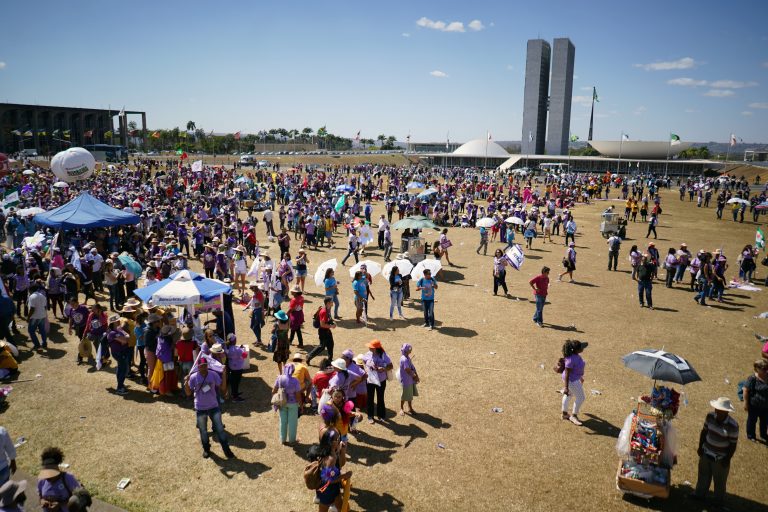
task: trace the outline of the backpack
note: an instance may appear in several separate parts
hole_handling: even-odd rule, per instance
[[[565,370],[565,359],[561,357],[562,358],[559,358],[556,364],[553,368],[554,373],[562,374]]]
[[[312,318],[313,319],[312,324],[313,328],[319,329],[321,325],[320,323],[319,314],[322,308],[322,305],[315,313]]]
[[[739,382],[737,386],[737,394],[739,401],[744,401],[744,389],[746,388],[750,393],[750,395],[754,394],[754,390],[755,386],[749,384],[756,381],[752,381],[748,378]]]
[[[620,238],[616,237],[611,243],[610,247],[611,251],[615,252],[619,250],[620,248],[621,242]]]
[[[311,490],[317,490],[322,486],[321,473],[322,468],[320,459],[318,459],[305,466],[304,472],[303,474],[306,487]]]

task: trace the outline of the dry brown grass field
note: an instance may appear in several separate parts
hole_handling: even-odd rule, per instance
[[[661,281],[654,284],[654,310],[640,309],[626,256],[632,243],[646,247],[646,225],[629,223],[628,238],[622,246],[618,272],[607,272],[607,246],[599,231],[600,212],[610,203],[622,208],[621,201],[600,201],[573,209],[578,226],[576,284],[554,282],[565,249],[560,236],[553,245],[537,239],[520,272],[509,271],[507,281],[513,298],[492,295],[492,250],[502,245],[491,243],[488,257],[476,254],[477,229],[449,229],[451,262],[439,277],[436,307],[437,331],[423,330],[419,301],[406,302],[406,320],[388,321],[389,296],[384,278],[374,277],[369,328],[354,325],[351,285],[342,284],[342,320],[335,332],[337,354],[346,348],[365,352],[365,344],[376,337],[395,359],[403,342],[411,343],[422,382],[414,416],[395,417],[401,390],[396,382],[387,387],[386,398],[391,420],[381,424],[362,424],[359,436],[351,439],[352,511],[462,511],[466,510],[567,511],[703,510],[684,499],[696,481],[698,436],[711,399],[725,395],[736,401],[736,383],[747,376],[761,349],[752,333],[768,334],[768,320],[752,318],[768,308],[768,292],[727,291],[725,303],[699,307],[686,287],[665,288]],[[1,420],[13,437],[25,436],[29,442],[19,449],[19,465],[32,473],[38,469],[40,451],[47,445],[61,445],[73,472],[102,499],[135,511],[178,511],[315,510],[302,479],[305,451],[317,438],[317,417],[299,418],[299,445],[292,449],[278,443],[278,419],[269,408],[270,389],[278,372],[270,354],[252,349],[252,364],[242,383],[247,402],[224,405],[224,420],[237,460],[225,460],[215,443],[211,460],[203,460],[191,404],[175,398],[154,398],[133,381],[125,397],[114,395],[115,373],[74,365],[76,340],[54,323],[50,353],[40,356],[22,347],[22,373]],[[634,349],[661,347],[687,358],[704,380],[682,387],[689,402],[676,419],[680,445],[679,463],[672,472],[673,495],[666,501],[627,500],[614,486],[617,463],[614,441],[636,398],[651,389],[651,380],[624,367],[620,357]],[[686,241],[691,250],[723,248],[735,273],[737,251],[754,240],[755,224],[716,220],[713,208],[700,210],[671,191],[662,193],[664,212],[659,221],[657,246],[662,253]],[[744,432],[746,415],[737,401],[741,433],[728,484],[728,505],[736,512],[768,509],[768,445],[747,442]],[[588,340],[583,428],[560,419],[560,378],[551,371],[566,338]],[[528,282],[544,264],[554,269],[543,330],[531,322],[534,307]],[[344,242],[338,235],[336,250],[309,251],[311,277],[317,264],[332,257],[342,258]],[[253,342],[246,314],[235,308],[239,340]],[[322,291],[308,281],[307,311],[315,311]],[[307,320],[304,343],[314,345],[318,337]],[[123,476],[133,480],[124,492],[114,488]],[[373,248],[368,257],[382,262],[381,252]],[[258,228],[263,247],[267,245],[262,223]],[[765,278],[766,267],[759,267],[758,280]],[[430,242],[437,238],[436,232],[425,233]],[[348,278],[341,266],[337,276]],[[383,208],[377,203],[374,220]]]

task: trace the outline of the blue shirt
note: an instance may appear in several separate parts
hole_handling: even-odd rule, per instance
[[[434,300],[434,294],[437,287],[436,281],[432,278],[427,279],[423,277],[417,282],[417,286],[421,288],[421,296],[422,300]]]
[[[334,296],[337,294],[337,290],[335,287],[337,283],[336,279],[334,277],[330,277],[330,278],[324,280],[324,285],[326,289],[326,295],[330,296]]]
[[[367,285],[368,285],[367,281],[364,277],[360,279],[353,282],[353,289],[356,294],[355,296],[363,299],[367,299]]]

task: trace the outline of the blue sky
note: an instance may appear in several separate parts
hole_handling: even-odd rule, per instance
[[[619,2],[614,1],[484,2],[426,1],[354,2],[136,1],[124,2],[74,0],[65,2],[45,0],[36,2],[3,2],[4,27],[0,34],[0,101],[146,110],[150,129],[184,126],[189,119],[206,130],[255,132],[268,128],[326,127],[335,134],[375,138],[380,132],[403,139],[410,132],[414,141],[457,141],[483,137],[489,129],[494,140],[520,140],[526,40],[536,38],[570,37],[576,48],[571,132],[587,139],[591,86],[596,85],[601,102],[596,106],[595,139],[618,139],[622,130],[633,139],[664,140],[671,131],[690,141],[726,141],[732,132],[747,142],[768,142],[768,2]]]

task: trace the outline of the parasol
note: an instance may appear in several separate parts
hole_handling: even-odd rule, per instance
[[[338,262],[336,258],[321,263],[318,267],[315,273],[314,278],[315,284],[318,286],[324,286],[325,272],[326,274],[327,269],[332,269],[335,271],[338,265]]]
[[[670,382],[674,382],[682,385],[701,380],[698,374],[686,360],[674,354],[661,350],[647,349],[632,352],[622,358],[625,366],[649,377],[655,380],[660,380]]]
[[[401,275],[409,275],[415,266],[407,259],[403,259],[390,262],[385,264],[382,270],[382,275],[388,282],[392,271],[395,266],[400,270]]]
[[[350,268],[349,273],[350,277],[354,277],[355,273],[361,270],[361,265],[366,265],[368,273],[373,277],[377,275],[382,272],[382,268],[380,264],[374,261],[370,260],[362,260]]]
[[[413,279],[418,281],[420,279],[424,276],[424,269],[429,269],[433,278],[442,268],[442,265],[440,261],[435,259],[425,259],[418,263],[412,270],[410,274]]]

